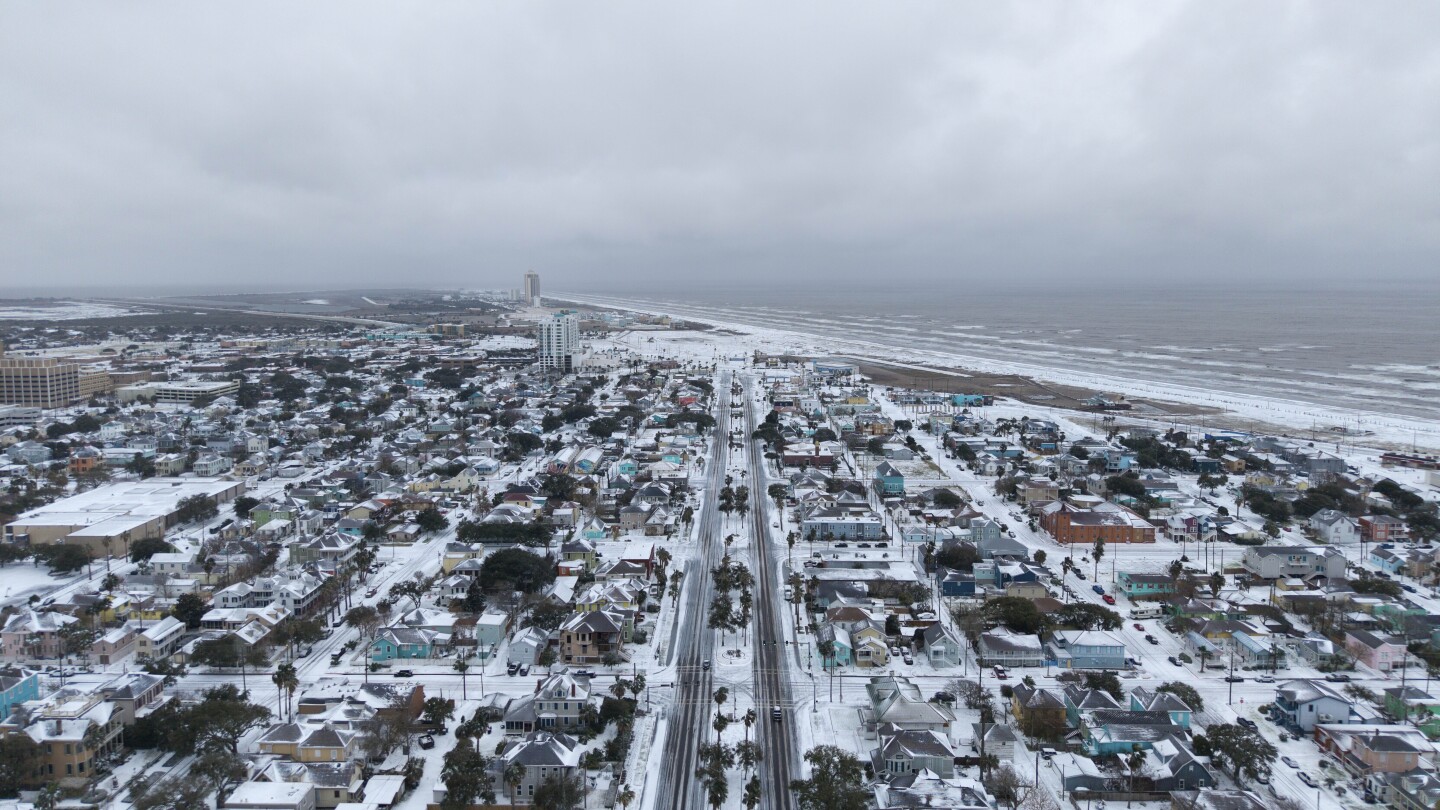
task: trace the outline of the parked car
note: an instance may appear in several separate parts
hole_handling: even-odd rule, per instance
[[[903,660],[905,664],[909,665],[914,663],[913,658],[910,652],[907,649],[903,654]]]
[[[1343,683],[1352,681],[1349,675],[1341,673],[1331,673],[1326,676],[1325,680],[1332,682],[1339,682]]]
[[[421,748],[426,750],[433,749],[436,743],[434,737],[430,734],[423,734],[418,739],[418,743]]]
[[[507,666],[507,675],[514,676],[518,673],[520,666],[517,662],[510,662]]]
[[[1228,683],[1243,683],[1246,679],[1243,677],[1231,674],[1231,675],[1226,676],[1224,680]]]
[[[1309,787],[1314,788],[1319,788],[1319,782],[1310,773],[1301,771],[1298,776],[1298,778]]]
[[[1181,666],[1181,662],[1179,660],[1176,656],[1168,656],[1168,662],[1175,666]]]
[[[1092,591],[1098,595],[1104,595],[1105,591],[1103,587],[1098,584],[1092,585]]]
[[[401,678],[407,678],[414,677],[414,671],[407,669],[400,669],[393,673],[394,677]]]
[[[1284,764],[1293,769],[1297,769],[1300,767],[1297,761],[1289,756],[1282,756],[1281,760]]]
[[[1144,626],[1137,622],[1133,624],[1135,630],[1143,632],[1144,630]]]
[[[1257,731],[1257,723],[1247,718],[1241,717],[1236,720],[1236,724],[1251,731]]]
[[[1274,683],[1275,679],[1273,676],[1266,675],[1256,678],[1257,682],[1262,683]]]
[[[1158,645],[1159,643],[1157,638],[1151,634],[1147,634],[1144,638],[1149,643],[1153,645]]]
[[[1111,605],[1116,605],[1116,600],[1114,596],[1109,594],[1103,594],[1102,599],[1106,604]]]

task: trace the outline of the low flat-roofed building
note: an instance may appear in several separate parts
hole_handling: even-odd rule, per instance
[[[128,544],[145,538],[163,536],[165,529],[174,524],[180,502],[189,496],[204,496],[219,504],[231,501],[245,491],[245,482],[202,478],[153,478],[101,486],[26,512],[4,527],[5,542],[39,545],[66,543],[82,545],[97,558],[109,553],[116,556],[128,553]]]

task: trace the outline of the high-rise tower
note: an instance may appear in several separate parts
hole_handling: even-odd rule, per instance
[[[541,302],[540,281],[538,273],[530,271],[524,274],[523,299],[528,306],[539,306]]]
[[[543,368],[552,369],[566,373],[573,371],[577,367],[575,356],[579,348],[578,320],[574,312],[561,312],[539,322],[537,333],[538,339],[538,364]]]

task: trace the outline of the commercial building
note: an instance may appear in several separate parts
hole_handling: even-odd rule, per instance
[[[80,366],[70,363],[63,363],[54,358],[24,357],[0,357],[0,402],[7,404],[46,408],[55,408],[67,406],[80,400]]]
[[[1120,506],[1106,502],[1098,505],[1093,509],[1077,507],[1063,501],[1054,501],[1042,508],[1040,525],[1061,545],[1077,544],[1092,545],[1098,540],[1104,540],[1107,544],[1126,543],[1155,543],[1155,527],[1136,514]]]
[[[538,342],[538,364],[543,368],[552,369],[567,373],[577,368],[575,356],[579,348],[578,320],[573,312],[561,312],[539,323],[537,332]]]
[[[4,527],[4,542],[28,545],[44,545],[62,543],[82,545],[96,557],[110,553],[118,555],[125,552],[129,543],[148,537],[162,537],[166,528],[177,523],[176,515],[181,501],[192,496],[203,496],[218,504],[232,501],[246,490],[244,482],[202,478],[153,478],[102,486],[26,512]]]
[[[240,385],[238,381],[192,381],[156,382],[125,386],[116,392],[118,400],[123,403],[141,400],[149,400],[156,403],[189,404],[200,398],[211,399],[238,393]]]

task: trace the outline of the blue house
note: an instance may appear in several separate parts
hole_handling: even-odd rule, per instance
[[[372,660],[379,662],[401,659],[422,659],[431,657],[434,650],[435,633],[422,629],[402,627],[394,627],[383,630],[372,644],[371,653]]]
[[[976,591],[975,576],[971,573],[939,566],[936,573],[937,587],[942,597],[967,597],[974,596]]]
[[[1132,690],[1130,697],[1130,710],[1135,711],[1166,712],[1170,718],[1171,722],[1185,729],[1190,730],[1193,711],[1183,700],[1171,693],[1158,691],[1149,687],[1141,686]]]
[[[888,461],[883,461],[876,467],[874,481],[877,490],[883,495],[903,495],[905,488],[904,476]]]
[[[1113,754],[1124,756],[1137,750],[1148,751],[1158,743],[1168,738],[1184,738],[1185,731],[1170,721],[1166,712],[1098,710],[1086,715],[1081,726],[1084,750],[1092,757],[1101,757]]]
[[[832,648],[830,656],[822,658],[822,667],[826,668],[848,666],[852,660],[852,649],[849,633],[843,628],[828,624],[824,624],[819,627],[816,634],[817,645],[827,641],[831,642]]]
[[[8,717],[13,707],[18,704],[39,699],[39,674],[16,669],[0,673],[0,717]]]
[[[1146,598],[1159,599],[1175,593],[1175,581],[1167,575],[1135,573],[1126,571],[1118,573],[1117,580],[1118,589],[1131,600]]]
[[[1120,669],[1126,666],[1126,647],[1117,637],[1106,631],[1057,631],[1051,639],[1050,648],[1058,667],[1065,669]]]
[[[1395,574],[1406,565],[1407,561],[1405,556],[1394,552],[1390,546],[1387,544],[1376,547],[1369,552],[1368,562],[1385,572],[1389,574]]]

